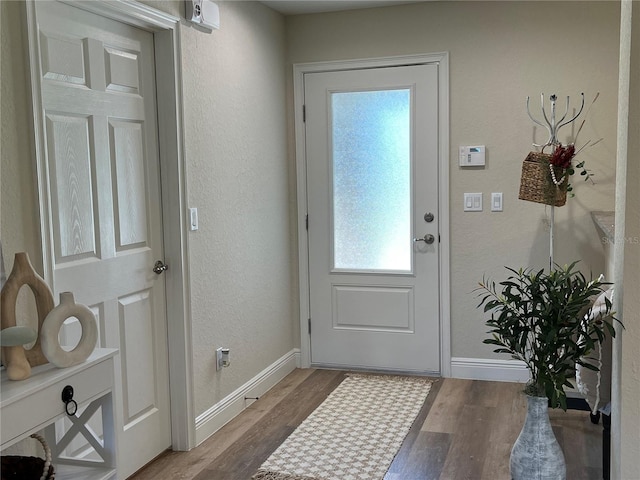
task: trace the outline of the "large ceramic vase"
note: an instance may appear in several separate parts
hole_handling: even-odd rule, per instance
[[[511,451],[510,466],[512,480],[566,480],[566,465],[563,453],[556,439],[551,426],[548,413],[548,401],[546,397],[527,396],[527,413],[524,425]]]

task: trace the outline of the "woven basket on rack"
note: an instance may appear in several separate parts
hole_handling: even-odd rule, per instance
[[[55,480],[55,470],[53,464],[51,464],[51,452],[47,443],[40,435],[34,434],[30,436],[39,441],[44,449],[46,461],[39,457],[25,456],[1,456],[1,463],[0,476],[1,480]]]
[[[565,170],[560,167],[552,166],[557,180],[565,177],[558,186],[553,181],[550,169],[550,161],[551,155],[537,152],[530,152],[523,162],[520,188],[519,193],[519,199],[556,206],[563,206],[566,202],[568,176]]]

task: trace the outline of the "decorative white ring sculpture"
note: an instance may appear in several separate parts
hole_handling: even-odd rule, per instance
[[[81,363],[88,358],[93,351],[97,341],[97,326],[94,314],[87,306],[76,304],[72,292],[62,292],[60,296],[60,304],[49,312],[44,321],[40,333],[40,339],[44,356],[58,368],[66,368]],[[77,318],[82,328],[82,334],[79,342],[73,350],[67,351],[62,348],[59,342],[59,332],[64,322],[71,317]]]

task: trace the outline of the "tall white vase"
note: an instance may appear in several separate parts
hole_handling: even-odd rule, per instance
[[[510,461],[511,476],[513,480],[566,480],[566,465],[563,453],[556,439],[551,426],[548,413],[548,401],[546,397],[539,397],[527,396],[527,413],[524,425],[512,449]]]

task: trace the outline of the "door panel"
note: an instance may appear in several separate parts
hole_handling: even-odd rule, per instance
[[[126,478],[171,445],[164,276],[152,272],[155,261],[163,258],[159,164],[157,148],[153,36],[149,33],[59,2],[36,2],[40,47],[42,105],[44,112],[53,249],[53,292],[72,291],[78,302],[88,305],[98,316],[101,346],[118,348],[115,397],[119,478]],[[66,337],[72,341],[75,327],[71,323]]]
[[[332,297],[333,301],[333,324],[335,329],[350,330],[359,330],[399,332],[399,331],[412,332],[414,328],[413,289],[404,287],[374,286],[356,285],[333,285]]]
[[[120,252],[132,247],[145,245],[147,240],[147,220],[146,196],[145,165],[142,123],[135,121],[123,121],[109,120],[110,148],[114,170],[114,196],[113,200],[115,207],[116,251]]]
[[[439,373],[438,219],[428,223],[423,217],[427,212],[438,212],[438,65],[413,66],[305,74],[307,189],[308,193],[311,336],[312,365],[368,368]],[[417,241],[426,234],[434,235],[434,243]]]
[[[49,114],[46,118],[49,167],[51,177],[51,203],[54,220],[54,249],[57,262],[68,262],[97,255],[97,240],[94,220],[96,216],[92,184],[93,169],[90,160],[94,158],[90,144],[90,117],[58,114]]]
[[[142,416],[154,411],[158,402],[155,387],[155,378],[157,374],[154,359],[153,336],[154,328],[151,299],[151,291],[146,291],[133,293],[119,298],[119,315],[121,338],[121,352],[124,395],[126,402],[124,410],[124,424],[131,424]]]

